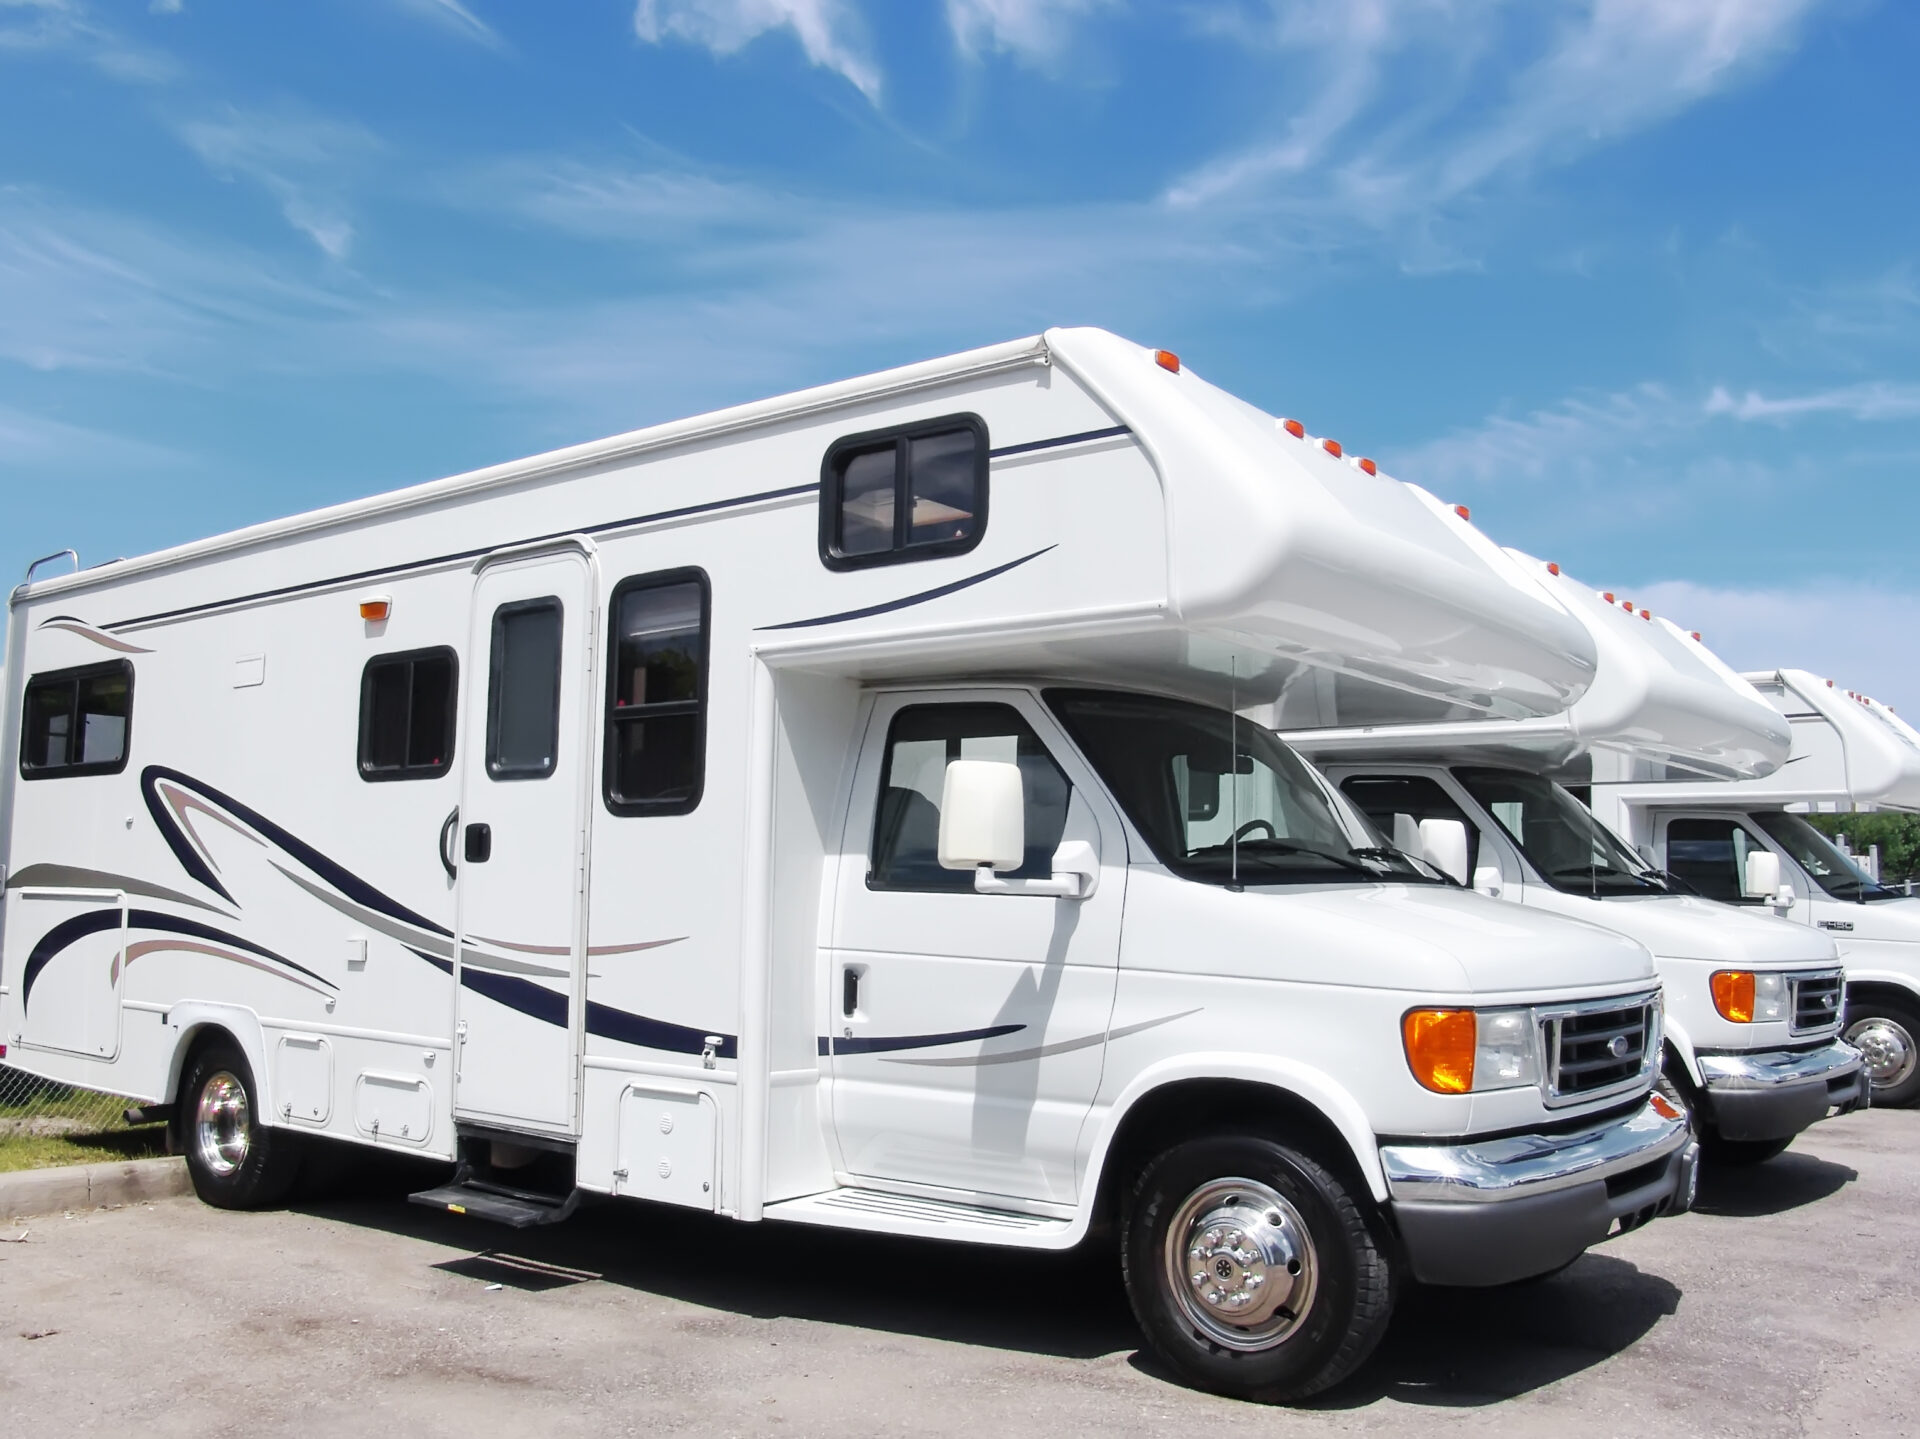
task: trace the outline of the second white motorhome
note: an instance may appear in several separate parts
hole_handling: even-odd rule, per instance
[[[420,1202],[515,1224],[551,1223],[590,1201],[629,1197],[766,1221],[1054,1250],[1117,1228],[1129,1295],[1151,1346],[1187,1381],[1232,1394],[1297,1399],[1350,1374],[1378,1341],[1403,1281],[1494,1285],[1554,1270],[1609,1235],[1688,1205],[1695,1157],[1684,1119],[1652,1091],[1663,1032],[1660,982],[1644,947],[1600,928],[1489,903],[1392,851],[1281,742],[1236,714],[1310,671],[1511,718],[1562,710],[1592,679],[1587,631],[1548,594],[1519,590],[1403,487],[1198,379],[1173,359],[1095,331],[1062,331],[603,441],[24,587],[9,610],[0,1010],[8,1064],[170,1108],[198,1191],[216,1205],[259,1206],[287,1193],[315,1136],[462,1163]]]
[[[1761,912],[1747,912],[1688,893],[1604,827],[1564,785],[1629,770],[1666,775],[1737,777],[1773,771],[1788,757],[1786,721],[1692,636],[1614,596],[1589,590],[1550,565],[1509,550],[1517,578],[1543,585],[1585,623],[1599,655],[1595,682],[1571,708],[1557,715],[1506,721],[1477,719],[1288,731],[1288,741],[1317,761],[1339,788],[1399,843],[1419,854],[1438,826],[1454,835],[1448,860],[1437,849],[1429,855],[1483,893],[1605,925],[1645,944],[1656,956],[1666,990],[1668,1079],[1693,1112],[1706,1159],[1727,1164],[1757,1163],[1778,1154],[1809,1124],[1856,1107],[1868,1097],[1860,1054],[1840,1039],[1843,975],[1838,953],[1826,935],[1763,912],[1781,891],[1778,871],[1740,876]]]
[[[1791,756],[1771,774],[1725,783],[1703,783],[1685,775],[1597,774],[1592,796],[1596,810],[1702,892],[1738,905],[1753,903],[1737,882],[1758,855],[1777,865],[1798,898],[1789,916],[1836,942],[1847,969],[1847,1038],[1867,1055],[1875,1104],[1901,1106],[1920,1102],[1920,901],[1878,883],[1803,817],[1805,812],[1842,813],[1883,809],[1920,813],[1920,736],[1886,706],[1801,670],[1783,669],[1745,675],[1791,728]]]

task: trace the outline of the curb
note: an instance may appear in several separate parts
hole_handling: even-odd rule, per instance
[[[148,1159],[0,1173],[0,1216],[13,1219],[146,1201],[189,1193],[192,1188],[184,1157],[164,1157]]]

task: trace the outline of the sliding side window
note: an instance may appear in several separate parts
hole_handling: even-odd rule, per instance
[[[435,778],[449,773],[454,755],[457,663],[454,650],[444,647],[379,656],[369,661],[364,670],[361,692],[358,767],[362,778],[370,782]]]
[[[134,678],[131,663],[122,660],[32,676],[27,682],[20,766],[24,779],[118,773],[127,762]]]
[[[604,794],[609,810],[622,815],[673,815],[689,813],[699,804],[703,788],[710,593],[706,575],[698,570],[679,570],[627,579],[613,594]]]
[[[989,446],[985,421],[969,413],[843,438],[830,446],[823,464],[819,551],[827,568],[842,570],[964,553],[979,543],[987,520]]]

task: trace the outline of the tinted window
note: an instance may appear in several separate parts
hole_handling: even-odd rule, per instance
[[[487,768],[495,779],[537,779],[552,774],[556,763],[561,670],[562,606],[556,597],[504,605],[496,610],[492,626],[487,737]]]
[[[613,594],[605,801],[615,813],[683,814],[698,805],[704,778],[704,731],[709,600],[705,576],[695,571],[682,571],[625,581]]]
[[[988,484],[988,443],[985,424],[969,414],[845,438],[830,448],[823,466],[820,547],[823,561],[831,568],[842,569],[964,552],[979,542],[986,520]]]
[[[20,764],[23,776],[30,779],[118,772],[125,765],[128,752],[134,670],[127,661],[109,663],[30,677],[26,688]]]
[[[1021,866],[1001,877],[1049,877],[1066,820],[1071,785],[1035,734],[1013,708],[999,704],[914,705],[896,714],[889,731],[871,852],[869,885],[881,889],[973,892],[973,872],[943,868],[938,862],[938,834],[946,768],[953,759],[983,759],[1015,762],[1021,770],[1024,793],[1025,852]]]
[[[363,674],[358,761],[361,777],[371,781],[431,778],[446,774],[451,769],[454,747],[456,660],[452,649],[440,648],[379,657],[369,662]]]
[[[1667,829],[1667,867],[1704,897],[1728,903],[1749,903],[1741,890],[1747,855],[1760,847],[1741,825],[1727,819],[1671,819]]]
[[[1427,775],[1365,775],[1348,777],[1339,787],[1355,803],[1394,846],[1409,854],[1420,854],[1418,824],[1425,819],[1455,820],[1465,825],[1468,848],[1468,872],[1471,876],[1477,868],[1481,837],[1477,826],[1438,782]]]
[[[1604,826],[1566,790],[1549,779],[1516,771],[1462,768],[1453,771],[1454,777],[1495,821],[1548,884],[1562,891],[1596,896],[1666,892],[1664,880]]]

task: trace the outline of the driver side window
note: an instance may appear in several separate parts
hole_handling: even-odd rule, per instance
[[[1418,856],[1421,852],[1417,825],[1424,819],[1456,820],[1465,826],[1468,848],[1468,874],[1473,875],[1478,868],[1482,837],[1478,826],[1436,780],[1422,775],[1354,775],[1341,782],[1340,789],[1353,802],[1397,849]]]
[[[912,705],[896,714],[889,729],[871,845],[868,884],[870,889],[973,893],[974,873],[943,868],[938,861],[938,832],[947,764],[959,758],[1015,762],[1021,771],[1024,795],[1025,852],[1022,865],[1002,878],[1047,878],[1066,823],[1071,786],[1036,734],[1013,707],[1002,704]]]
[[[1739,823],[1728,819],[1674,818],[1667,827],[1667,868],[1707,898],[1733,904],[1760,903],[1744,896],[1742,883],[1747,855],[1761,847]]]

